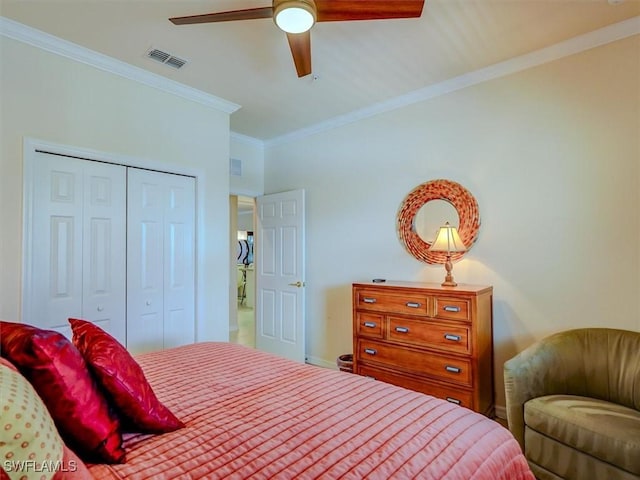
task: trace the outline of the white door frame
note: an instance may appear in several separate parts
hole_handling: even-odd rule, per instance
[[[203,215],[201,207],[205,202],[206,186],[205,175],[203,171],[199,169],[180,165],[110,153],[68,145],[59,144],[26,136],[23,141],[23,217],[21,310],[20,318],[23,318],[30,308],[28,301],[30,290],[25,273],[29,271],[32,265],[29,253],[33,248],[33,234],[30,220],[33,213],[33,185],[34,169],[39,161],[35,158],[37,151],[77,158],[87,160],[108,163],[194,177],[196,182],[195,231],[195,323],[196,341],[198,341],[199,326],[204,320],[205,316],[199,301],[200,293],[206,291],[204,283],[204,272],[197,266],[205,264],[203,249],[198,247],[204,243],[201,232],[205,232]]]

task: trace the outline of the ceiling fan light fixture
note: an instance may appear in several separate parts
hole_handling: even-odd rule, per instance
[[[316,7],[313,0],[276,0],[274,3],[273,17],[276,24],[283,31],[294,34],[306,32],[312,28],[316,21]]]

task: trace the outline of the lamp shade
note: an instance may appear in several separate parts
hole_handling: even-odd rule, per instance
[[[316,16],[315,3],[311,0],[281,0],[274,3],[274,13],[273,17],[276,24],[280,29],[288,33],[296,34],[306,32],[315,24]]]
[[[452,252],[463,252],[467,250],[459,235],[456,227],[452,226],[446,221],[446,224],[439,228],[436,238],[428,250],[434,251],[451,253]]]

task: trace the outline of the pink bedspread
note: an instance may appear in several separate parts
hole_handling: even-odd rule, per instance
[[[204,343],[143,355],[137,357],[157,395],[188,427],[164,435],[126,435],[127,464],[118,465],[92,465],[89,470],[98,479],[220,479],[397,479],[514,480],[534,478],[515,440],[507,430],[495,422],[471,411],[432,397],[352,374],[300,364],[236,345],[223,343]]]

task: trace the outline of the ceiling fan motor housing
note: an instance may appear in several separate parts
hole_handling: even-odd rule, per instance
[[[308,30],[314,25],[317,20],[317,8],[314,0],[273,0],[273,19],[277,26],[282,30],[288,33],[302,33]]]

